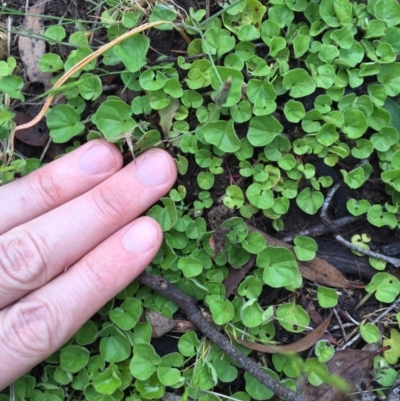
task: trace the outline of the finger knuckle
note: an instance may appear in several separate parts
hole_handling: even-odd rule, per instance
[[[60,327],[55,310],[44,300],[32,299],[34,300],[22,300],[11,307],[7,316],[4,327],[9,338],[14,339],[8,344],[16,354],[30,359],[34,356],[41,356],[45,357],[53,349],[57,348],[55,332],[57,327]]]
[[[118,191],[118,189],[109,190],[105,187],[99,186],[92,194],[94,204],[99,217],[109,224],[110,223],[114,224],[121,220],[121,217],[126,213],[126,209],[127,201],[124,197],[123,191]]]
[[[10,288],[17,288],[21,290],[29,288],[30,289],[42,284],[45,279],[44,275],[47,262],[45,255],[44,246],[39,245],[40,236],[27,231],[15,232],[10,232],[0,237],[0,251],[1,255],[0,262],[0,272],[4,286],[8,282]]]
[[[61,204],[64,197],[62,182],[55,175],[49,172],[44,168],[36,171],[29,179],[29,185],[32,190],[33,196],[38,198],[40,202],[50,209]]]

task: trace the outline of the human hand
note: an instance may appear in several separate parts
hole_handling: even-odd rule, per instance
[[[104,141],[91,141],[78,149],[21,179],[0,188],[0,209],[2,213],[0,226],[0,391],[63,345],[90,317],[141,273],[157,253],[162,240],[162,232],[158,224],[148,217],[138,217],[170,189],[176,178],[176,168],[173,160],[166,152],[156,149],[149,151],[121,170],[123,157],[114,146]]]

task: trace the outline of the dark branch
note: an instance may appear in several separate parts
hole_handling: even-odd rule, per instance
[[[163,295],[178,305],[185,313],[191,322],[207,337],[218,346],[237,363],[261,383],[272,391],[278,396],[288,401],[308,401],[306,398],[296,393],[275,380],[265,373],[261,367],[248,357],[244,355],[236,348],[229,341],[218,329],[214,324],[205,319],[205,318],[197,306],[193,298],[185,294],[176,288],[166,280],[164,278],[144,272],[136,279],[142,284]]]

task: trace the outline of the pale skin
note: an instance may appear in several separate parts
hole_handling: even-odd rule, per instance
[[[0,188],[0,391],[54,352],[68,340],[92,315],[140,274],[149,264],[159,249],[162,239],[162,231],[155,221],[147,217],[138,217],[172,187],[177,175],[175,164],[167,152],[157,149],[149,151],[139,157],[136,162],[122,168],[122,157],[116,147],[104,141],[93,141],[21,179],[15,181]]]

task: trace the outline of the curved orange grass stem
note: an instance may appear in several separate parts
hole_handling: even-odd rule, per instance
[[[75,73],[105,52],[114,46],[120,43],[126,39],[138,33],[165,23],[175,25],[168,21],[157,21],[155,22],[142,24],[142,25],[129,31],[108,43],[102,46],[94,52],[83,59],[65,73],[63,75],[55,84],[52,89],[55,89],[60,87]],[[29,122],[15,127],[12,131],[10,137],[10,153],[12,154],[14,150],[14,140],[16,131],[27,129],[38,123],[43,118],[51,103],[55,95],[51,93],[47,98],[42,108],[36,117]]]

